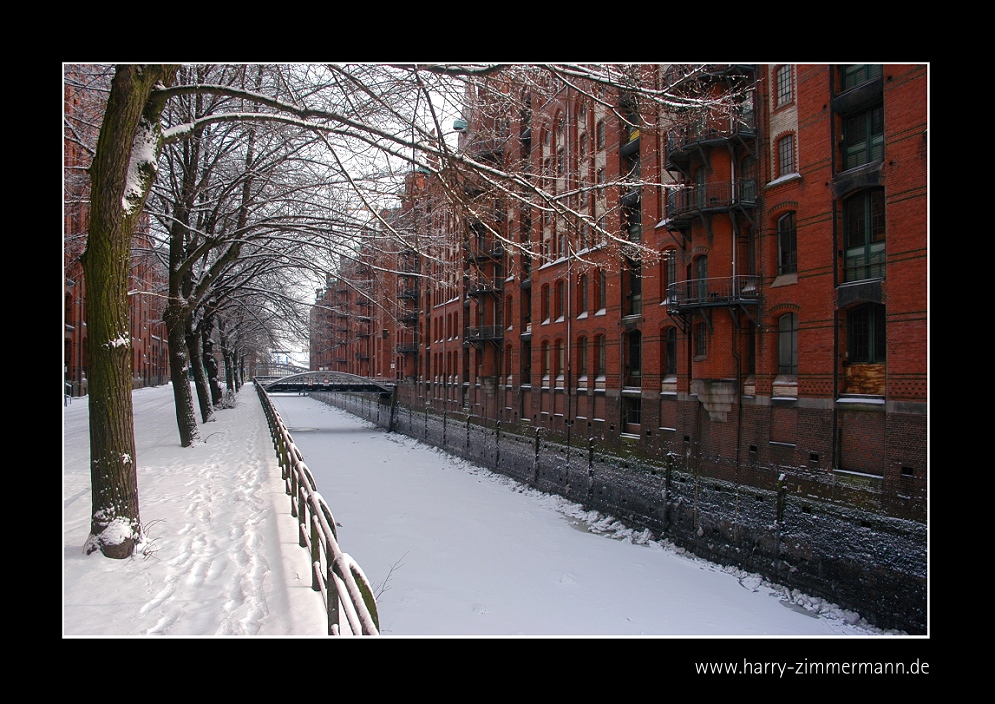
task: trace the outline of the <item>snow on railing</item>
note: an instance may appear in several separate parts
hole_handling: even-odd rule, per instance
[[[375,597],[371,586],[359,565],[346,553],[342,552],[338,544],[335,520],[326,502],[317,491],[314,479],[292,437],[262,384],[256,383],[256,387],[271,433],[288,494],[291,498],[291,515],[298,519],[300,546],[309,550],[312,562],[312,589],[321,593],[328,617],[328,635],[379,635],[379,621]]]

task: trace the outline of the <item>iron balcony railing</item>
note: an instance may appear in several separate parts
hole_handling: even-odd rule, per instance
[[[757,193],[756,179],[746,178],[733,183],[728,181],[709,183],[697,186],[686,186],[668,191],[667,204],[668,215],[672,220],[688,219],[696,213],[722,210],[731,208],[735,206],[754,207],[756,203]]]
[[[496,325],[484,326],[467,327],[465,337],[467,341],[472,341],[500,340],[503,336],[503,330],[502,326]]]
[[[752,109],[734,109],[721,114],[707,114],[672,128],[667,132],[667,149],[668,157],[678,156],[680,151],[692,145],[706,141],[724,139],[734,136],[754,137],[756,133],[754,113]]]
[[[722,277],[686,280],[669,285],[667,291],[667,311],[678,313],[697,308],[741,304],[758,304],[760,297],[760,277],[755,275],[743,275],[731,277]]]
[[[475,261],[501,258],[504,254],[504,245],[499,241],[475,239],[469,242],[465,246],[465,250],[467,255],[471,261]]]
[[[479,276],[468,282],[467,294],[471,296],[487,293],[499,292],[503,290],[504,281],[504,277],[497,276],[491,277],[483,276]]]

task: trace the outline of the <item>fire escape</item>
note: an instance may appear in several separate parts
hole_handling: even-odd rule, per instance
[[[693,225],[699,225],[710,241],[714,241],[713,227],[719,217],[729,218],[731,224],[733,260],[742,228],[755,228],[757,224],[758,186],[757,176],[758,138],[751,92],[747,90],[736,107],[707,107],[686,113],[668,130],[665,167],[678,175],[682,185],[667,192],[667,228],[683,252],[691,242]],[[694,271],[687,280],[669,283],[667,293],[667,312],[686,334],[699,317],[712,330],[708,309],[727,308],[735,316],[743,312],[756,326],[760,302],[760,276],[751,273],[722,277],[708,277],[706,271]],[[754,67],[742,65],[715,65],[693,66],[674,65],[668,77],[672,86],[698,94],[732,94],[753,82]],[[713,156],[718,150],[727,150],[733,169],[729,179],[718,178],[712,167]]]

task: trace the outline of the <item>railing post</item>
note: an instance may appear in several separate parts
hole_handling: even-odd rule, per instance
[[[320,591],[321,587],[319,580],[321,553],[321,542],[319,538],[318,520],[314,512],[315,508],[308,501],[307,508],[311,517],[310,524],[310,534],[312,569],[312,589],[315,591]]]

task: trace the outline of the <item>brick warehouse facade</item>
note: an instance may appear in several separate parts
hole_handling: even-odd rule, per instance
[[[473,426],[503,435],[535,439],[531,469],[503,450],[503,471],[665,532],[703,555],[747,567],[861,608],[880,623],[919,631],[925,628],[927,456],[927,67],[922,65],[722,65],[636,66],[646,82],[705,106],[664,113],[637,94],[596,86],[478,85],[460,129],[460,151],[498,169],[517,171],[580,217],[577,225],[526,188],[518,199],[476,175],[462,177],[457,201],[445,168],[410,173],[400,207],[383,215],[382,242],[358,253],[319,294],[312,332],[312,366],[396,379],[402,408],[425,419],[412,424],[414,435],[441,421],[440,445],[453,445],[445,426],[465,422],[467,447]],[[572,478],[569,460],[540,472],[539,449],[545,442],[588,458],[585,483]],[[343,308],[339,288],[370,291],[366,312]],[[596,470],[595,456],[618,457],[627,468]],[[337,354],[366,340],[369,366],[358,352]]]

